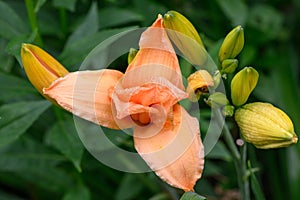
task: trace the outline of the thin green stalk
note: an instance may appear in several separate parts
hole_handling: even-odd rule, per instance
[[[28,15],[29,21],[31,28],[32,31],[37,31],[37,34],[35,40],[36,44],[40,46],[41,47],[43,47],[43,43],[38,26],[37,20],[36,13],[34,10],[34,4],[33,0],[25,0],[26,7]]]
[[[224,121],[224,118],[222,114],[220,109],[213,109],[214,117],[215,117],[220,128],[223,129],[223,134],[225,141],[227,144],[229,149],[233,156],[233,161],[236,169],[238,185],[240,190],[242,199],[245,200],[250,200],[250,196],[249,185],[248,179],[245,179],[246,175],[246,162],[242,157],[233,139],[229,129],[228,128]]]
[[[60,23],[60,27],[63,34],[64,39],[65,38],[67,34],[67,23],[68,21],[66,10],[65,8],[61,8],[59,9]]]

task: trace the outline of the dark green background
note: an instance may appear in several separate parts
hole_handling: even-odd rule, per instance
[[[22,42],[37,44],[53,55],[70,71],[76,71],[87,54],[99,43],[112,35],[134,27],[143,27],[151,25],[159,12],[163,14],[169,10],[175,10],[185,15],[196,27],[213,59],[217,59],[217,50],[226,34],[237,25],[243,25],[245,34],[245,46],[239,58],[241,68],[245,66],[255,67],[260,75],[259,83],[249,101],[267,101],[284,110],[294,122],[296,134],[300,132],[300,110],[299,67],[300,39],[299,35],[300,11],[300,0],[220,0],[194,1],[116,0],[90,1],[86,0],[44,0],[26,1],[28,6],[31,1],[37,17],[38,26],[30,26],[25,1],[17,0],[0,1],[0,151],[0,199],[62,199],[66,200],[109,199],[123,200],[128,199],[149,199],[153,200],[178,199],[183,192],[170,187],[157,178],[153,173],[133,174],[119,172],[103,165],[93,158],[83,147],[74,128],[72,116],[47,102],[36,92],[27,79],[20,64],[20,47]],[[277,200],[288,199],[295,200],[300,198],[300,144],[292,147],[275,150],[258,150],[249,144],[249,157],[252,167],[260,169],[256,174],[267,199]],[[203,178],[199,180],[195,188],[196,192],[210,199],[234,199],[238,192],[235,173],[231,157],[221,139],[213,152],[207,156]],[[113,132],[109,137],[122,147],[133,150],[131,138],[118,132]],[[202,111],[201,130],[205,133],[210,115],[209,108],[203,104]],[[126,54],[110,66],[123,71],[126,67]],[[237,137],[235,127],[233,127],[234,137]],[[184,68],[182,73],[187,73]]]

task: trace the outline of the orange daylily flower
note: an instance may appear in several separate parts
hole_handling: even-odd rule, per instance
[[[177,102],[187,97],[182,81],[182,77],[177,57],[163,26],[163,20],[160,14],[157,20],[140,37],[140,49],[124,74],[116,70],[106,69],[95,71],[82,71],[70,73],[63,77],[57,79],[48,87],[43,90],[45,95],[56,101],[60,106],[78,116],[109,128],[116,129],[134,128],[134,144],[137,151],[157,175],[172,186],[191,192],[197,180],[201,177],[204,164],[204,151],[200,136],[199,121],[195,118],[190,116]]]

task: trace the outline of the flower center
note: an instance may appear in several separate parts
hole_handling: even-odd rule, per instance
[[[143,112],[145,113],[139,113],[130,115],[132,120],[138,125],[143,126],[148,125],[151,121],[151,119],[149,113]]]

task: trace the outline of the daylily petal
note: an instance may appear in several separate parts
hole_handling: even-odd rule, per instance
[[[130,127],[130,117],[120,120],[115,119],[113,114],[114,106],[111,99],[111,95],[113,92],[115,86],[122,77],[123,75],[121,72],[114,70],[103,69],[105,70],[93,71],[83,71],[71,73],[62,78],[60,78],[53,82],[49,88],[44,88],[44,93],[54,99],[55,99],[58,104],[65,109],[82,118],[112,129],[121,129]]]
[[[178,60],[175,53],[171,43],[169,39],[163,26],[162,19],[162,15],[159,15],[156,21],[147,30],[142,33],[139,44],[140,49],[134,59],[128,67],[125,73],[122,83],[125,88],[134,87],[145,83],[150,81],[154,77],[163,77],[181,89],[183,89],[182,78]]]
[[[145,127],[136,127],[134,131],[134,141],[135,147],[138,152],[157,175],[172,186],[188,191],[192,191],[197,180],[201,177],[204,164],[204,151],[199,132],[199,124],[196,118],[191,117],[182,107],[177,104],[174,107],[173,113],[168,113],[168,119],[160,129],[157,128],[157,124],[149,125]],[[153,130],[154,134],[150,132]]]
[[[113,98],[113,102],[115,103],[117,112],[117,118],[122,118],[129,115],[137,113],[145,112],[149,112],[152,105],[159,104],[164,108],[166,113],[168,113],[170,109],[175,104],[182,99],[187,98],[187,94],[172,84],[172,83],[165,79],[160,77],[155,77],[149,82],[140,86],[129,88],[123,88],[122,84],[117,84]]]

